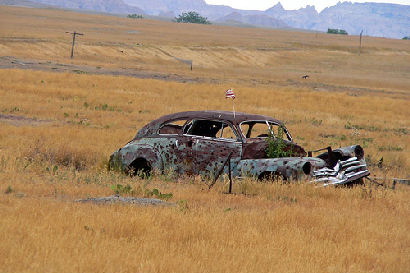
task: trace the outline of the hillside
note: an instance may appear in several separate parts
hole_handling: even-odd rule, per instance
[[[33,6],[33,2],[73,9],[91,10],[110,13],[127,14],[133,13],[164,17],[171,19],[183,12],[195,11],[208,18],[216,24],[240,25],[273,28],[293,28],[327,32],[327,28],[345,29],[349,34],[356,35],[363,31],[364,35],[370,36],[396,38],[400,39],[406,36],[410,36],[410,5],[385,4],[377,3],[361,3],[341,2],[318,13],[313,5],[296,10],[285,10],[280,3],[264,11],[256,11],[240,10],[220,5],[209,5],[203,0],[179,0],[175,1],[167,0],[76,0],[33,0],[29,1],[13,0],[4,0],[0,3],[12,3],[25,6]]]

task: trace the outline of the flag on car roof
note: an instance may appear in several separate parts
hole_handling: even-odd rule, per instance
[[[235,99],[235,95],[233,89],[229,89],[225,91],[225,98],[230,98]]]

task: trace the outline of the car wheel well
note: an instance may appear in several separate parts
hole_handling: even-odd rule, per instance
[[[149,177],[151,174],[152,168],[150,162],[144,158],[140,157],[138,158],[137,158],[128,166],[127,173],[132,176],[136,176],[135,175],[145,178],[145,177]]]

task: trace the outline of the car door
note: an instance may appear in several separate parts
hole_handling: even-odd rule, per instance
[[[195,162],[196,173],[211,177],[215,177],[223,166],[226,173],[228,169],[228,165],[224,165],[229,156],[231,155],[231,165],[233,169],[241,158],[242,150],[242,142],[233,129],[232,126],[225,122],[219,121],[215,121],[212,126],[220,126],[221,128],[214,135],[214,132],[205,136],[197,136],[193,137],[193,143],[192,143]],[[210,131],[215,131],[212,127]]]
[[[195,174],[195,166],[193,144],[192,136],[184,135],[183,132],[183,128],[187,120],[185,119],[180,119],[178,120],[172,120],[165,123],[161,126],[158,133],[161,140],[162,145],[161,154],[164,166],[164,170],[172,170],[180,174],[186,174],[190,175]]]
[[[184,135],[180,135],[175,137],[175,143],[173,146],[173,152],[175,160],[175,171],[181,174],[185,174],[190,175],[197,174],[195,158],[195,153],[193,145],[195,141],[192,136]]]

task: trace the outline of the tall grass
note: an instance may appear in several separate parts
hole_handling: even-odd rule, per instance
[[[163,115],[179,111],[209,109],[230,110],[232,106],[230,102],[223,99],[224,86],[219,84],[179,83],[121,77],[48,73],[42,72],[11,70],[1,70],[0,74],[3,80],[0,84],[0,111],[4,114],[10,114],[35,119],[39,122],[15,123],[19,121],[3,120],[4,128],[1,133],[3,140],[3,149],[13,151],[20,145],[28,157],[32,157],[37,152],[41,158],[64,165],[75,164],[79,169],[101,164],[102,159],[107,159],[112,152],[132,138],[138,129],[150,121]],[[372,94],[355,97],[342,92],[315,92],[304,88],[274,87],[261,85],[257,87],[239,87],[236,91],[236,109],[240,111],[264,114],[284,120],[298,143],[312,150],[330,145],[337,147],[358,143],[363,146],[375,165],[382,156],[386,169],[374,169],[375,174],[389,172],[396,176],[406,176],[409,169],[408,152],[409,132],[407,99],[399,99],[383,93],[376,95]]]

